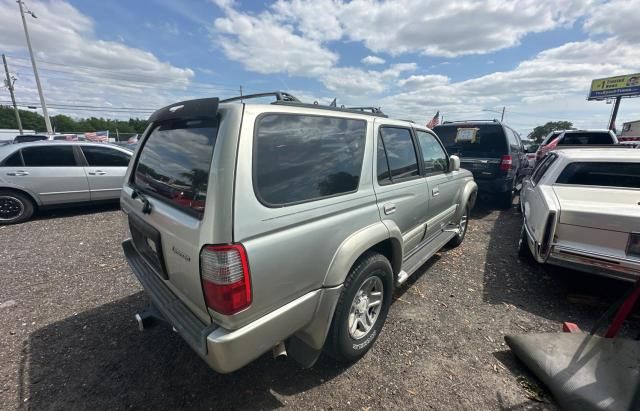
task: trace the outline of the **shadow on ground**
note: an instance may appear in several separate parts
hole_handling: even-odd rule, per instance
[[[324,357],[313,369],[302,370],[290,359],[275,364],[270,355],[266,355],[233,374],[224,375],[213,372],[170,328],[160,325],[141,334],[137,329],[132,315],[147,306],[143,293],[139,293],[52,324],[33,333],[23,349],[23,361],[20,372],[20,403],[31,409],[108,409],[123,408],[168,409],[186,408],[209,409],[219,408],[221,404],[230,409],[272,409],[285,405],[277,397],[305,391],[337,376],[344,370]]]
[[[36,211],[35,215],[33,216],[33,220],[42,220],[64,218],[97,213],[120,210],[120,206],[118,201],[110,202],[92,204],[68,206],[57,208],[50,208]]]
[[[519,259],[517,250],[520,234],[521,218],[517,203],[509,210],[489,210],[497,215],[490,231],[484,268],[483,300],[492,304],[510,304],[544,318],[560,322],[569,321],[577,323],[583,329],[589,329],[606,309],[623,295],[633,285],[630,283],[547,265],[541,265],[533,261],[523,261]],[[519,324],[529,331],[545,331],[532,329],[533,324]],[[482,203],[478,211],[481,216],[484,211]]]

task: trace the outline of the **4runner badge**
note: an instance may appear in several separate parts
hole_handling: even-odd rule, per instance
[[[172,247],[172,251],[179,256],[188,262],[190,262],[191,258],[185,253],[175,248],[177,247],[173,246]]]

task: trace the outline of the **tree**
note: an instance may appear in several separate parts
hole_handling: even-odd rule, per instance
[[[528,139],[536,141],[537,143],[541,143],[542,141],[551,131],[572,129],[573,127],[572,122],[566,121],[550,121],[543,125],[535,127],[533,131],[528,135]]]

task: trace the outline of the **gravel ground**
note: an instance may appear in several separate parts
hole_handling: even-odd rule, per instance
[[[121,408],[270,409],[284,407],[296,409],[410,409],[521,410],[556,409],[547,392],[539,390],[542,402],[535,401],[523,385],[538,384],[504,345],[504,334],[541,331],[559,331],[562,320],[575,322],[587,330],[610,303],[629,286],[624,283],[519,262],[516,251],[520,219],[516,209],[501,211],[482,204],[473,213],[466,240],[460,248],[439,252],[399,291],[377,343],[362,360],[345,369],[323,356],[314,368],[302,371],[292,360],[273,360],[269,354],[231,375],[218,375],[207,367],[174,332],[163,325],[140,334],[132,316],[146,306],[145,296],[121,255],[120,241],[127,235],[124,216],[115,206],[50,212],[22,225],[0,226],[0,319],[0,409],[90,409]]]

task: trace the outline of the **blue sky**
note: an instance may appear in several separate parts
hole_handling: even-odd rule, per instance
[[[216,0],[151,0],[145,1],[33,0],[25,3],[40,18],[28,20],[51,112],[76,116],[145,117],[150,110],[180,99],[212,95],[235,96],[241,84],[246,92],[287,89],[305,100],[327,103],[337,96],[338,104],[375,105],[394,116],[425,122],[439,109],[447,119],[494,117],[491,111],[507,106],[506,122],[525,134],[533,127],[550,120],[569,120],[582,127],[605,127],[611,107],[603,102],[589,102],[585,100],[591,78],[640,72],[640,34],[640,1],[544,0],[473,1],[455,0],[445,3],[433,0],[380,1],[282,0],[271,2]],[[11,69],[20,78],[15,84],[19,102],[38,102],[16,3],[11,0],[0,0],[0,49],[9,56]],[[640,104],[634,99],[626,99],[621,108],[620,121],[640,119]]]

